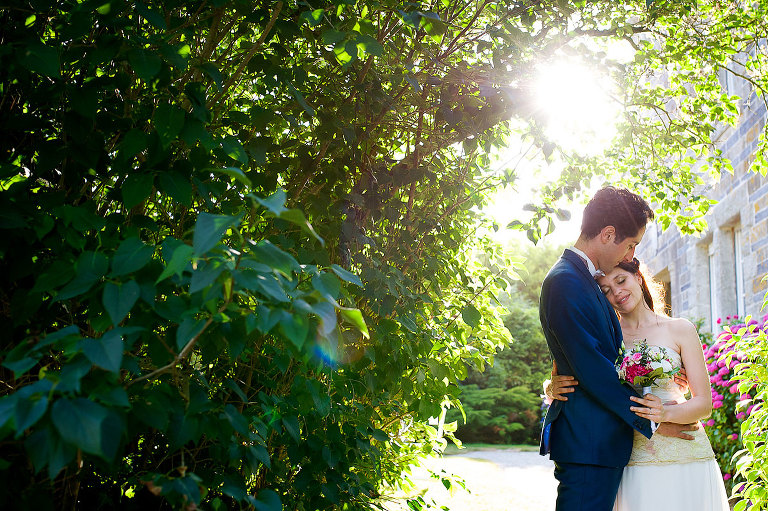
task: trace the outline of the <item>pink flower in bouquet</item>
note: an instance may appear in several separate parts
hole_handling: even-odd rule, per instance
[[[631,365],[626,368],[626,376],[627,380],[632,382],[635,378],[639,376],[643,376],[651,372],[651,370],[649,367],[638,365]]]
[[[642,354],[638,352],[634,353],[633,353],[631,357],[633,361],[638,362],[640,362],[642,359]]]

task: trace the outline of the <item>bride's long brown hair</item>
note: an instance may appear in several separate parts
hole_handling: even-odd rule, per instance
[[[640,277],[640,283],[645,303],[651,310],[657,313],[666,315],[664,297],[664,288],[662,283],[656,281],[651,277],[645,276],[648,270],[637,258],[633,258],[633,260],[628,262],[624,261],[620,262],[617,266],[624,270]]]

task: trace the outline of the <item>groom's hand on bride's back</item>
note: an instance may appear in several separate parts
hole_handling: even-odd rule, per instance
[[[679,438],[687,440],[694,440],[694,437],[686,433],[686,431],[696,431],[699,427],[699,423],[687,424],[681,424],[666,422],[664,422],[659,425],[654,434],[655,435],[659,435]]]

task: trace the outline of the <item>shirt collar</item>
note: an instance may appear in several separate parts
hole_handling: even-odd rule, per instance
[[[593,278],[605,275],[603,271],[597,269],[591,260],[583,251],[572,246],[569,250],[570,250],[583,259],[587,266],[588,270]]]

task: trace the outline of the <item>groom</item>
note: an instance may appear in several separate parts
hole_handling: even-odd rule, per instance
[[[647,223],[654,218],[653,211],[643,199],[625,189],[607,187],[598,191],[584,209],[580,238],[550,270],[542,285],[540,301],[540,321],[552,356],[559,374],[574,376],[579,384],[565,401],[556,400],[551,405],[545,418],[540,449],[542,456],[548,453],[555,464],[555,477],[559,481],[556,511],[612,511],[623,469],[630,457],[635,429],[650,439],[652,433],[651,423],[629,410],[637,404],[629,399],[636,395],[632,389],[620,383],[614,365],[620,350],[622,338],[618,317],[595,281],[595,277],[611,271],[619,262],[632,260],[636,247],[643,238]],[[682,436],[683,427],[665,424],[667,436]]]

